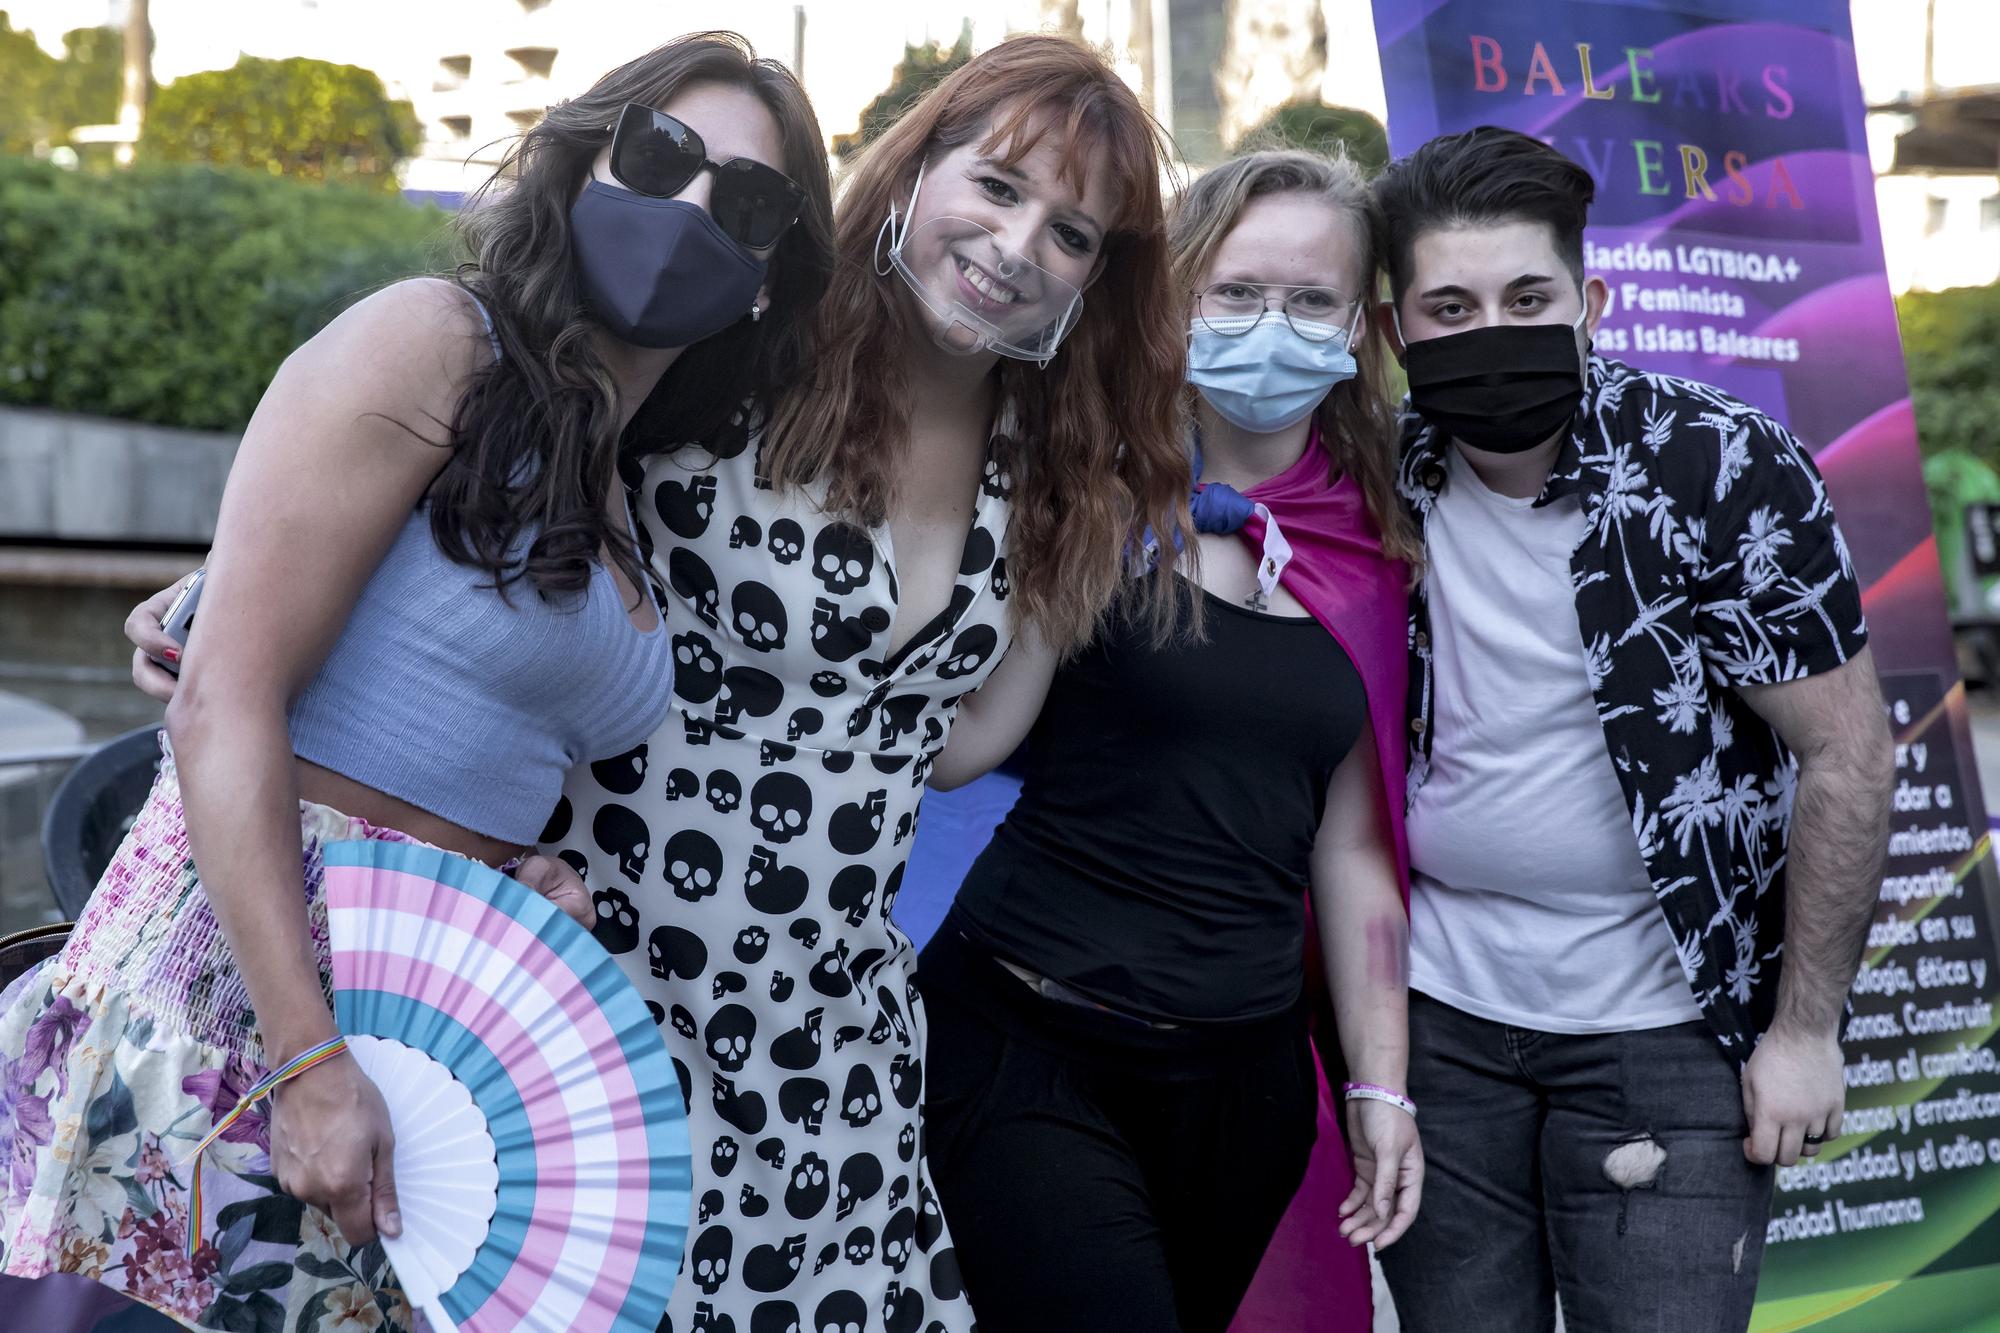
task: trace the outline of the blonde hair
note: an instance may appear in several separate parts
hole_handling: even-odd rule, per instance
[[[1201,285],[1220,246],[1255,198],[1295,193],[1318,200],[1348,218],[1362,264],[1361,321],[1371,325],[1375,318],[1377,206],[1363,170],[1343,154],[1331,155],[1300,149],[1248,152],[1204,172],[1177,201],[1167,223],[1177,285],[1188,300]],[[1351,474],[1362,490],[1387,555],[1421,568],[1422,543],[1394,491],[1396,422],[1389,396],[1386,354],[1380,336],[1366,336],[1354,350],[1358,375],[1336,386],[1316,411],[1322,445],[1332,471]]]

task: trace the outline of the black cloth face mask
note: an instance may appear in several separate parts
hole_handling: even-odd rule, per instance
[[[1405,366],[1413,409],[1437,430],[1472,447],[1497,453],[1518,453],[1533,449],[1567,424],[1580,406],[1585,382],[1576,338],[1582,317],[1574,324],[1501,324],[1405,344]]]
[[[768,262],[727,235],[707,210],[686,201],[653,198],[593,180],[587,184],[570,210],[577,281],[593,316],[615,337],[638,346],[659,349],[685,347],[721,331],[747,315],[765,276]]]

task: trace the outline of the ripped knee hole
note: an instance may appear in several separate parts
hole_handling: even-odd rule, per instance
[[[1609,1181],[1620,1188],[1627,1190],[1649,1186],[1655,1181],[1666,1159],[1666,1150],[1649,1135],[1622,1143],[1613,1148],[1604,1159],[1603,1172]]]

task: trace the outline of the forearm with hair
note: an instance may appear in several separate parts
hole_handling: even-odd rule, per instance
[[[1773,1025],[1808,1033],[1824,1033],[1837,1026],[1847,992],[1853,982],[1878,898],[1885,859],[1893,770],[1883,763],[1872,731],[1850,743],[1801,758],[1787,859],[1785,955]]]

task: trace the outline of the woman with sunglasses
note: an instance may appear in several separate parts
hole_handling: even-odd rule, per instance
[[[838,269],[821,311],[812,375],[720,436],[657,456],[647,465],[640,516],[671,588],[668,615],[677,668],[674,715],[643,747],[574,774],[550,838],[594,889],[599,935],[657,1007],[688,1092],[697,1214],[669,1316],[673,1330],[885,1329],[893,1333],[963,1333],[973,1327],[948,1226],[924,1158],[925,1016],[910,981],[914,950],[890,919],[926,779],[960,701],[1023,635],[1065,651],[1089,637],[1121,576],[1123,551],[1149,524],[1164,532],[1185,521],[1186,465],[1179,446],[1182,343],[1158,186],[1165,144],[1131,92],[1097,55],[1066,39],[1016,37],[974,57],[890,128],[853,169],[837,214]]]
[[[260,1077],[333,1038],[320,849],[339,838],[421,841],[507,867],[538,839],[572,765],[629,751],[668,710],[674,661],[620,479],[620,435],[641,404],[691,437],[716,428],[747,398],[797,375],[804,330],[830,271],[830,197],[819,129],[797,81],[728,34],[680,39],[613,72],[523,136],[490,191],[460,216],[474,259],[449,279],[402,282],[354,306],[287,359],[246,431],[223,500],[190,655],[167,713],[172,754],[62,955],[10,989],[0,1022],[0,1124],[12,1164],[0,1210],[5,1271],[30,1277],[62,1269],[94,1276],[198,1329],[409,1330],[412,1313],[374,1238],[399,1233],[389,1118],[378,1090],[345,1054],[309,1067],[191,1163],[187,1153]],[[564,909],[592,918],[580,894]]]
[[[1198,558],[1180,562],[1176,594],[1203,634],[1161,645],[1123,616],[1060,670],[1056,653],[1019,648],[961,712],[931,782],[950,789],[1025,745],[1021,797],[975,863],[920,962],[934,1045],[926,1102],[934,1172],[960,1247],[967,1287],[988,1333],[1089,1333],[1108,1328],[1220,1333],[1234,1317],[1307,1170],[1321,1108],[1308,1016],[1330,1000],[1339,1038],[1323,1030],[1331,1070],[1344,1064],[1352,1164],[1332,1159],[1250,1305],[1252,1327],[1359,1331],[1370,1327],[1364,1242],[1392,1243],[1417,1207],[1421,1161],[1403,1088],[1407,1045],[1401,821],[1405,587],[1418,547],[1393,493],[1393,435],[1379,347],[1367,337],[1374,207],[1364,178],[1350,163],[1295,151],[1243,156],[1207,172],[1177,204],[1169,227],[1189,339]],[[1161,539],[1157,565],[1175,568],[1174,546]],[[1305,960],[1316,942],[1329,986]]]
[[[925,781],[957,708],[1020,635],[1064,653],[1092,635],[1142,534],[1186,529],[1186,465],[1181,445],[1184,346],[1158,186],[1165,140],[1116,73],[1078,43],[1036,35],[1012,39],[976,56],[886,132],[851,172],[836,224],[837,268],[816,325],[810,370],[717,429],[693,434],[645,409],[632,428],[655,451],[643,471],[638,533],[663,581],[676,673],[673,713],[641,746],[574,771],[543,841],[592,888],[599,937],[651,1002],[688,1094],[697,1212],[668,1320],[675,1330],[883,1327],[896,1333],[964,1333],[973,1323],[921,1142],[926,1020],[911,981],[912,947],[890,918]],[[1173,610],[1166,569],[1130,590],[1132,611],[1165,633]],[[127,623],[140,644],[157,632],[158,598]]]

